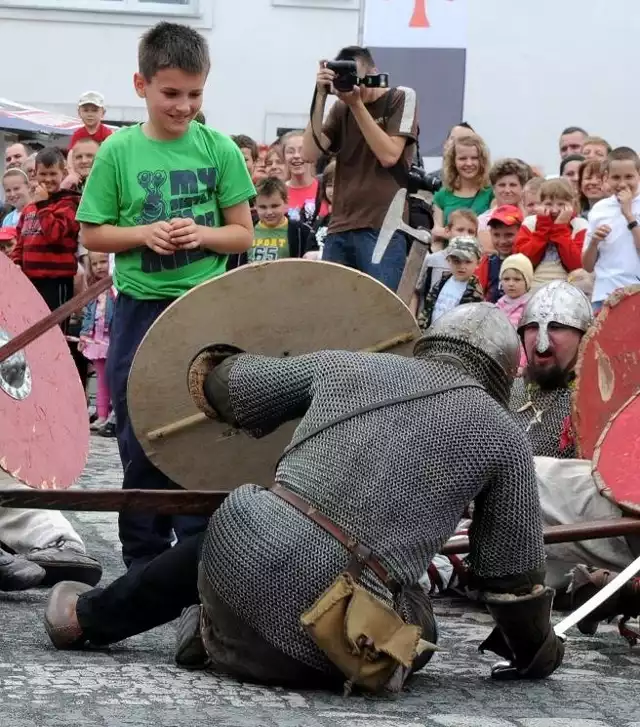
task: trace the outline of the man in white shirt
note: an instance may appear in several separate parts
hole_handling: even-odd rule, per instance
[[[589,272],[595,272],[595,278],[592,302],[594,312],[598,312],[606,298],[619,288],[640,283],[640,194],[640,158],[635,151],[627,147],[620,147],[609,153],[604,180],[614,195],[596,203],[589,214],[589,227],[583,254],[583,267]]]

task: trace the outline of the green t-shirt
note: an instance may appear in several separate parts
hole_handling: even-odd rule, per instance
[[[225,224],[221,210],[246,201],[256,194],[241,151],[228,136],[193,121],[184,136],[177,140],[161,141],[148,138],[139,125],[118,131],[104,142],[97,155],[76,216],[78,221],[100,225],[104,224],[126,227],[149,224],[179,217],[191,217],[200,225],[215,227]],[[116,254],[114,280],[117,290],[138,299],[176,298],[200,283],[224,273],[227,257],[208,250],[187,250],[164,256],[143,247]]]
[[[247,254],[248,262],[256,262],[282,259],[290,257],[290,253],[288,241],[288,221],[286,218],[284,224],[277,227],[267,227],[260,222],[255,226],[253,243]]]
[[[443,187],[433,196],[433,203],[443,211],[444,217],[444,224],[448,225],[449,216],[454,210],[461,209],[472,209],[478,216],[490,209],[493,198],[493,191],[491,187],[482,188],[474,197],[461,197],[457,195],[451,190]]]

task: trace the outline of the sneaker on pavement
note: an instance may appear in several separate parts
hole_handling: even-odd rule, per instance
[[[17,591],[30,589],[39,585],[44,581],[46,574],[45,570],[40,566],[21,557],[12,555],[0,549],[0,591]]]
[[[52,586],[62,581],[73,581],[82,583],[92,587],[98,584],[102,576],[102,566],[96,559],[80,551],[64,540],[61,540],[47,548],[31,550],[26,556],[28,561],[44,569],[45,575],[42,584],[46,586]]]

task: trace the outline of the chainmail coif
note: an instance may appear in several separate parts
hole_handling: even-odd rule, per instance
[[[475,498],[476,506],[469,562],[479,578],[502,578],[539,569],[544,561],[541,516],[530,446],[505,409],[457,365],[421,358],[332,351],[282,359],[240,355],[229,373],[229,398],[239,425],[255,435],[266,435],[284,421],[304,415],[294,435],[294,442],[308,431],[338,415],[381,400],[452,384],[475,385],[357,415],[311,438],[282,457],[275,478],[326,515],[346,533],[373,549],[393,577],[406,586],[417,584],[432,558],[453,533],[467,505]],[[340,543],[298,511],[258,485],[247,484],[233,491],[211,519],[202,552],[204,572],[219,597],[270,643],[292,657],[325,672],[334,669],[302,629],[298,618],[348,565],[349,555]],[[391,594],[366,567],[361,583],[390,603]]]

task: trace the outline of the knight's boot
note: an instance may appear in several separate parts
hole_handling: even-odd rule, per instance
[[[564,654],[564,645],[562,640],[556,636],[550,621],[550,617],[554,594],[552,589],[537,585],[531,593],[524,595],[484,593],[482,599],[496,622],[496,627],[480,647],[480,651],[489,650],[508,660],[494,666],[491,674],[494,679],[504,680],[525,678],[530,679],[539,679],[550,675],[561,665]]]
[[[636,577],[629,580],[613,595],[577,624],[579,631],[586,635],[594,635],[597,631],[599,623],[603,621],[611,622],[617,615],[622,617],[619,627],[621,635],[633,645],[637,643],[638,635],[626,627],[627,620],[640,616],[640,578]],[[569,589],[572,596],[572,609],[577,609],[616,577],[617,573],[601,569],[593,569],[583,565],[579,565],[572,571],[572,581]]]
[[[184,609],[178,622],[175,661],[178,666],[192,670],[206,668],[209,662],[209,658],[204,646],[201,636],[201,606],[197,604]]]

